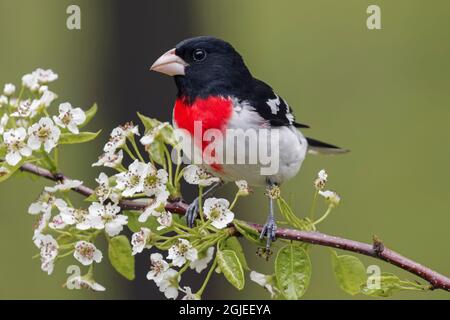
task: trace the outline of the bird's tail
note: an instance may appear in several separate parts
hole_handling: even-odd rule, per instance
[[[321,154],[330,155],[346,153],[350,151],[351,150],[341,148],[318,140],[307,137],[306,138],[306,139],[308,143],[308,152],[311,154]]]

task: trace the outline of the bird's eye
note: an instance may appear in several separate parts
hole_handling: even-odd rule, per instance
[[[206,54],[205,50],[201,49],[196,49],[195,51],[194,49],[193,55],[193,59],[196,61],[202,61],[206,58]]]

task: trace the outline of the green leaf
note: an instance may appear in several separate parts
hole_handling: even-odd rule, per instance
[[[244,272],[241,264],[235,252],[231,250],[219,250],[217,253],[218,264],[222,272],[227,280],[235,287],[239,290],[243,290],[245,283]]]
[[[246,261],[245,254],[241,245],[237,237],[228,237],[224,243],[223,241],[223,245],[222,249],[225,250],[230,250],[234,251],[240,262],[243,268],[243,269],[248,271],[250,270]]]
[[[170,125],[166,125],[160,130],[160,134],[164,141],[168,144],[175,146],[177,145],[179,141],[177,139],[175,135],[174,128]]]
[[[87,142],[93,140],[100,134],[101,130],[100,130],[96,132],[80,132],[79,134],[67,133],[62,133],[59,140],[58,144],[75,144]]]
[[[98,199],[95,193],[92,194],[88,197],[83,199],[85,200],[83,201],[90,202],[94,202],[98,201]]]
[[[367,282],[362,285],[361,290],[362,293],[369,296],[382,297],[390,297],[397,291],[405,290],[420,291],[430,290],[430,285],[423,285],[413,282],[406,280],[402,280],[395,275],[390,273],[382,273],[380,277],[378,282],[375,275],[368,278]]]
[[[95,102],[92,106],[92,107],[85,111],[86,118],[84,122],[80,125],[79,124],[79,128],[83,128],[84,127],[90,122],[97,112],[98,111],[98,107],[96,103]]]
[[[260,239],[260,233],[255,229],[246,223],[246,222],[236,219],[232,221],[234,225],[239,232],[241,234],[248,240],[257,244],[261,246],[265,246],[265,242]]]
[[[146,148],[152,160],[158,164],[164,166],[165,162],[164,146],[161,141],[156,140]]]
[[[362,262],[356,257],[348,255],[342,255],[338,256],[336,252],[332,250],[331,256],[332,262],[332,266],[335,277],[341,289],[351,295],[355,295],[361,292],[361,285],[365,283],[367,278],[366,269]]]
[[[388,297],[394,294],[395,290],[398,290],[400,283],[400,279],[393,274],[387,273],[382,273],[380,276],[379,282],[378,284],[375,282],[368,285],[367,283],[362,285],[361,292],[366,295],[371,296]],[[368,282],[371,282],[369,277]]]
[[[184,216],[178,215],[174,214],[176,215],[172,215],[173,222],[174,222],[181,225],[186,226],[187,226],[187,224],[186,217]]]
[[[145,128],[146,131],[149,131],[160,124],[161,124],[161,122],[155,119],[150,118],[138,112],[137,114]]]
[[[305,293],[310,281],[312,268],[310,259],[308,253],[300,246],[296,244],[289,244],[278,251],[275,263],[275,274],[277,279],[278,287],[286,299],[293,300],[297,300]]]
[[[123,235],[121,235],[110,239],[109,244],[108,253],[110,262],[117,272],[129,280],[133,280],[135,277],[135,262],[131,247],[127,237]]]
[[[308,218],[306,218],[302,219],[297,217],[291,208],[288,204],[284,199],[280,197],[281,198],[277,199],[277,203],[281,213],[290,224],[296,228],[302,230],[309,231],[313,231],[315,230],[314,226]]]

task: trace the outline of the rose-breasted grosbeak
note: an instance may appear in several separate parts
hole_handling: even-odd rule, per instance
[[[201,122],[202,133],[212,128],[223,133],[225,140],[227,136],[227,129],[259,129],[278,130],[279,134],[277,160],[279,164],[277,172],[269,175],[261,174],[262,163],[251,164],[247,163],[211,163],[205,166],[208,171],[226,181],[246,180],[250,185],[265,185],[270,189],[295,176],[298,172],[307,152],[314,153],[341,153],[346,151],[333,145],[303,136],[296,128],[309,128],[295,121],[292,111],[286,101],[276,94],[270,86],[252,76],[241,56],[228,42],[212,37],[196,37],[182,41],[155,61],[150,70],[160,72],[174,77],[178,91],[173,113],[173,123],[175,127],[184,129],[189,135],[194,135],[194,122]],[[269,195],[269,216],[260,237],[267,236],[267,250],[275,237],[276,227],[273,211],[273,197]],[[192,226],[198,210],[198,199],[189,206],[187,214],[188,225]],[[194,144],[197,149],[205,150],[207,143]],[[215,184],[204,195],[210,194],[219,185]],[[248,159],[248,154],[243,158]],[[250,152],[245,148],[245,152]]]

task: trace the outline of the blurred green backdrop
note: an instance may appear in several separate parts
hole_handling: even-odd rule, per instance
[[[285,185],[283,191],[299,215],[308,212],[313,192],[312,182],[318,170],[325,168],[329,174],[329,187],[341,194],[343,203],[321,227],[321,231],[361,241],[369,241],[375,233],[390,247],[445,274],[450,274],[449,244],[450,206],[450,154],[447,123],[450,118],[450,44],[448,40],[450,5],[448,1],[401,0],[395,1],[332,0],[300,1],[238,0],[218,1],[196,0],[182,3],[177,1],[152,1],[144,10],[134,3],[126,4],[127,20],[139,15],[153,25],[135,24],[127,37],[136,40],[126,45],[120,42],[119,31],[130,27],[121,22],[125,15],[108,1],[75,1],[82,9],[82,31],[68,31],[65,27],[67,1],[14,1],[0,0],[0,38],[3,44],[0,53],[0,84],[13,81],[18,83],[21,75],[40,66],[54,69],[61,76],[54,88],[61,98],[86,108],[95,101],[104,102],[97,120],[90,126],[105,129],[103,140],[111,127],[132,118],[135,110],[144,110],[147,114],[168,119],[175,89],[171,80],[156,74],[142,74],[158,55],[186,36],[213,35],[229,40],[243,56],[253,74],[271,84],[291,105],[299,121],[312,125],[306,134],[352,149],[350,154],[337,157],[308,157],[298,177]],[[40,271],[38,261],[30,259],[36,252],[31,241],[33,218],[26,213],[27,206],[38,194],[43,184],[26,179],[12,180],[0,185],[0,245],[3,253],[0,266],[0,298],[162,298],[145,278],[146,258],[140,263],[142,271],[135,282],[146,282],[145,287],[129,284],[115,275],[105,263],[98,280],[108,288],[107,293],[97,294],[69,291],[60,287],[66,276],[60,265],[51,278]],[[313,277],[305,299],[351,299],[336,286],[331,270],[328,248],[313,247]],[[98,154],[101,139],[82,150],[76,146],[65,148],[64,171],[91,183],[98,172],[88,166]],[[207,291],[209,298],[247,299],[268,298],[266,292],[249,281],[245,291],[236,292],[222,279],[217,277]],[[264,223],[267,207],[259,189],[252,197],[244,199],[238,209],[238,217]],[[367,30],[366,25],[366,8],[370,3],[381,6],[382,30]],[[251,267],[261,272],[271,272],[272,263],[256,257],[254,245],[246,245]],[[393,297],[404,299],[449,299],[448,293],[437,291],[430,293],[401,293]],[[383,271],[395,273],[404,278],[414,278],[408,274],[378,261],[363,257],[365,265],[378,264]],[[139,59],[133,59],[142,45],[146,47]],[[126,92],[117,91],[128,84]],[[116,67],[127,73],[115,73]],[[127,119],[120,111],[127,109]]]

